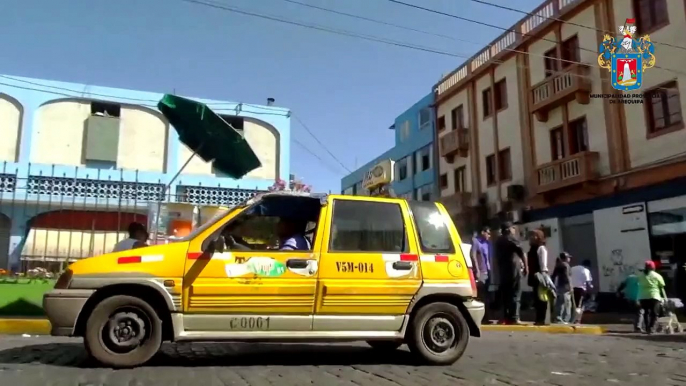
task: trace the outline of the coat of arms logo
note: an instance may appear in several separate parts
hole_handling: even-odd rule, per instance
[[[613,37],[609,35],[605,35],[599,49],[598,63],[601,67],[609,70],[611,74],[611,84],[616,90],[627,91],[636,90],[640,88],[642,84],[642,78],[645,70],[654,67],[656,61],[655,52],[655,48],[648,35],[639,37],[636,33],[635,19],[626,19],[625,25],[619,27],[619,31],[622,36]]]

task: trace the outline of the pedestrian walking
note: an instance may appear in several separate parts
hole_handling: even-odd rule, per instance
[[[522,275],[526,275],[528,271],[526,257],[516,237],[516,229],[512,223],[507,222],[501,225],[501,234],[498,238],[495,245],[495,253],[498,267],[499,289],[502,301],[503,313],[501,324],[520,324],[521,281]]]
[[[590,271],[591,265],[590,260],[586,259],[579,265],[573,266],[571,270],[572,286],[573,296],[575,308],[573,321],[580,323],[583,306],[583,302],[587,294],[593,289],[592,276]]]
[[[490,320],[490,308],[491,300],[489,296],[489,288],[492,281],[491,246],[490,239],[491,233],[489,227],[483,227],[478,235],[475,236],[472,241],[471,256],[473,263],[474,276],[477,281],[477,289],[478,297],[485,305],[485,312],[484,321]]]
[[[557,260],[551,278],[556,286],[557,296],[554,314],[554,321],[557,323],[567,324],[572,322],[573,311],[575,308],[571,282],[571,269],[570,264],[572,256],[566,252],[561,252]]]
[[[634,332],[644,332],[644,311],[641,306],[639,297],[640,287],[638,275],[634,274],[631,274],[621,283],[617,290],[617,295],[625,300],[634,313]]]
[[[652,260],[646,261],[643,273],[639,275],[639,293],[640,303],[644,313],[645,332],[649,334],[653,333],[662,302],[666,299],[665,284],[663,277],[655,271],[655,264]]]
[[[547,264],[547,257],[548,253],[545,244],[545,235],[542,230],[537,229],[530,232],[529,239],[530,248],[527,255],[528,269],[528,278],[527,283],[533,290],[534,295],[535,321],[534,325],[545,325],[549,302],[542,299],[538,295],[540,287],[546,284],[540,279],[541,275],[537,276],[537,274],[542,274],[547,275],[548,271]]]

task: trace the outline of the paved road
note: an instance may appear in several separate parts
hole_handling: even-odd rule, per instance
[[[120,386],[201,386],[316,385],[327,386],[346,385],[403,386],[426,385],[436,386],[477,385],[686,385],[686,336],[657,336],[648,338],[634,335],[608,336],[556,335],[490,332],[484,338],[474,339],[464,358],[451,367],[412,366],[408,351],[401,350],[389,356],[381,356],[361,344],[319,345],[198,344],[168,345],[147,367],[116,371],[96,367],[88,360],[79,340],[41,337],[28,338],[0,336],[0,385],[15,386]]]

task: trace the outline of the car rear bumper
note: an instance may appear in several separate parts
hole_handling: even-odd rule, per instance
[[[56,336],[72,336],[75,328],[78,317],[85,304],[94,291],[92,290],[60,289],[55,289],[45,294],[43,298],[43,308],[51,324],[51,335]]]

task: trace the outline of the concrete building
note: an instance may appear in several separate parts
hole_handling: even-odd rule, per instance
[[[436,198],[435,179],[436,173],[434,151],[434,123],[432,107],[434,97],[433,93],[424,97],[407,110],[398,116],[390,129],[395,131],[395,145],[390,149],[343,178],[341,182],[341,190],[343,194],[358,195],[367,195],[368,193],[363,187],[364,176],[382,161],[391,160],[395,162],[392,185],[393,192],[396,196],[420,200],[431,200]]]
[[[0,88],[0,228],[0,267],[17,267],[20,261],[43,260],[47,261],[89,256],[109,249],[133,218],[145,223],[148,203],[157,201],[218,205],[233,205],[271,186],[277,178],[289,180],[290,115],[288,109],[239,103],[197,99],[214,109],[243,134],[260,159],[262,166],[240,180],[224,177],[214,172],[211,165],[195,156],[177,180],[166,190],[166,186],[193,152],[178,141],[178,136],[156,107],[163,94],[2,75]]]
[[[645,260],[652,259],[667,264],[685,263],[686,251],[686,133],[683,121],[684,99],[679,95],[686,90],[686,46],[682,38],[686,33],[686,4],[682,1],[652,0],[548,0],[461,66],[445,77],[435,86],[441,196],[465,216],[476,219],[475,223],[507,219],[522,222],[522,232],[541,227],[547,232],[550,257],[565,249],[578,260],[591,259],[596,286],[603,292],[612,292],[628,274],[642,268]],[[624,96],[641,95],[623,104],[600,94],[623,93],[612,88],[610,70],[599,67],[598,50],[606,34],[623,39],[618,28],[634,18],[638,36],[649,34],[655,46],[656,66],[646,70],[638,91],[624,92]]]

